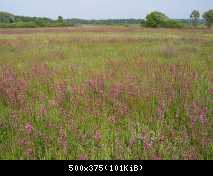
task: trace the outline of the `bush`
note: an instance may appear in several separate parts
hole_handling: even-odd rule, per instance
[[[36,22],[17,22],[19,23],[15,23],[14,26],[15,27],[24,27],[33,28],[37,27],[37,26]]]
[[[175,28],[182,28],[185,26],[183,24],[177,21],[173,20],[167,20],[162,27]]]
[[[183,27],[183,24],[177,21],[169,19],[169,17],[168,17],[164,14],[160,12],[155,11],[153,12],[148,15],[147,14],[145,25],[147,27],[153,27],[155,28],[160,27],[164,27],[179,28]]]
[[[160,12],[154,11],[156,12],[153,12],[148,15],[147,14],[146,21],[146,26],[149,27],[162,27],[165,22],[169,19],[166,15]]]

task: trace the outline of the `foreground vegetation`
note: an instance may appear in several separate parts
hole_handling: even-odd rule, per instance
[[[213,30],[145,29],[141,28],[107,27],[86,27],[88,28],[28,29],[13,30],[9,29],[0,29],[0,143],[0,159],[213,159],[213,114],[212,110],[213,98]]]

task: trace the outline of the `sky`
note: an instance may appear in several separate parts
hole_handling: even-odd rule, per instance
[[[73,18],[96,19],[106,19],[129,18],[143,18],[150,12],[155,10],[163,12],[171,18],[188,18],[192,10],[197,9],[202,13],[207,10],[213,9],[213,0],[0,0],[0,11],[5,11],[16,14],[16,15],[31,16],[47,17],[55,19],[59,16],[63,16],[65,18]]]

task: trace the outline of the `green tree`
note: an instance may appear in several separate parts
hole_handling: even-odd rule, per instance
[[[0,23],[11,23],[15,22],[15,16],[12,14],[5,12],[0,12]]]
[[[204,17],[207,27],[211,28],[210,27],[212,26],[213,22],[213,9],[212,9],[208,11],[203,14],[203,19]]]
[[[59,23],[63,23],[63,17],[62,16],[58,16],[58,21]]]
[[[182,28],[183,26],[184,25],[176,20],[173,20],[168,17],[164,14],[160,12],[155,11],[151,13],[146,16],[145,26],[146,25],[148,27],[156,27],[154,28],[158,27],[173,28]]]
[[[146,26],[149,27],[163,27],[164,23],[167,23],[165,22],[169,20],[169,19],[166,15],[160,12],[155,11],[151,13],[146,16]]]
[[[196,27],[198,23],[199,17],[200,19],[200,14],[198,10],[193,10],[190,16],[191,21],[193,26]]]

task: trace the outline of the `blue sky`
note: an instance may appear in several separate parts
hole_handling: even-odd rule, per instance
[[[34,16],[44,16],[52,18],[56,18],[60,15],[66,18],[74,18],[97,19],[120,18],[145,18],[146,14],[154,10],[162,11],[172,18],[188,18],[191,11],[195,9],[199,10],[203,12],[209,9],[213,9],[213,0],[0,0],[0,11],[5,11],[17,14],[17,15]]]

